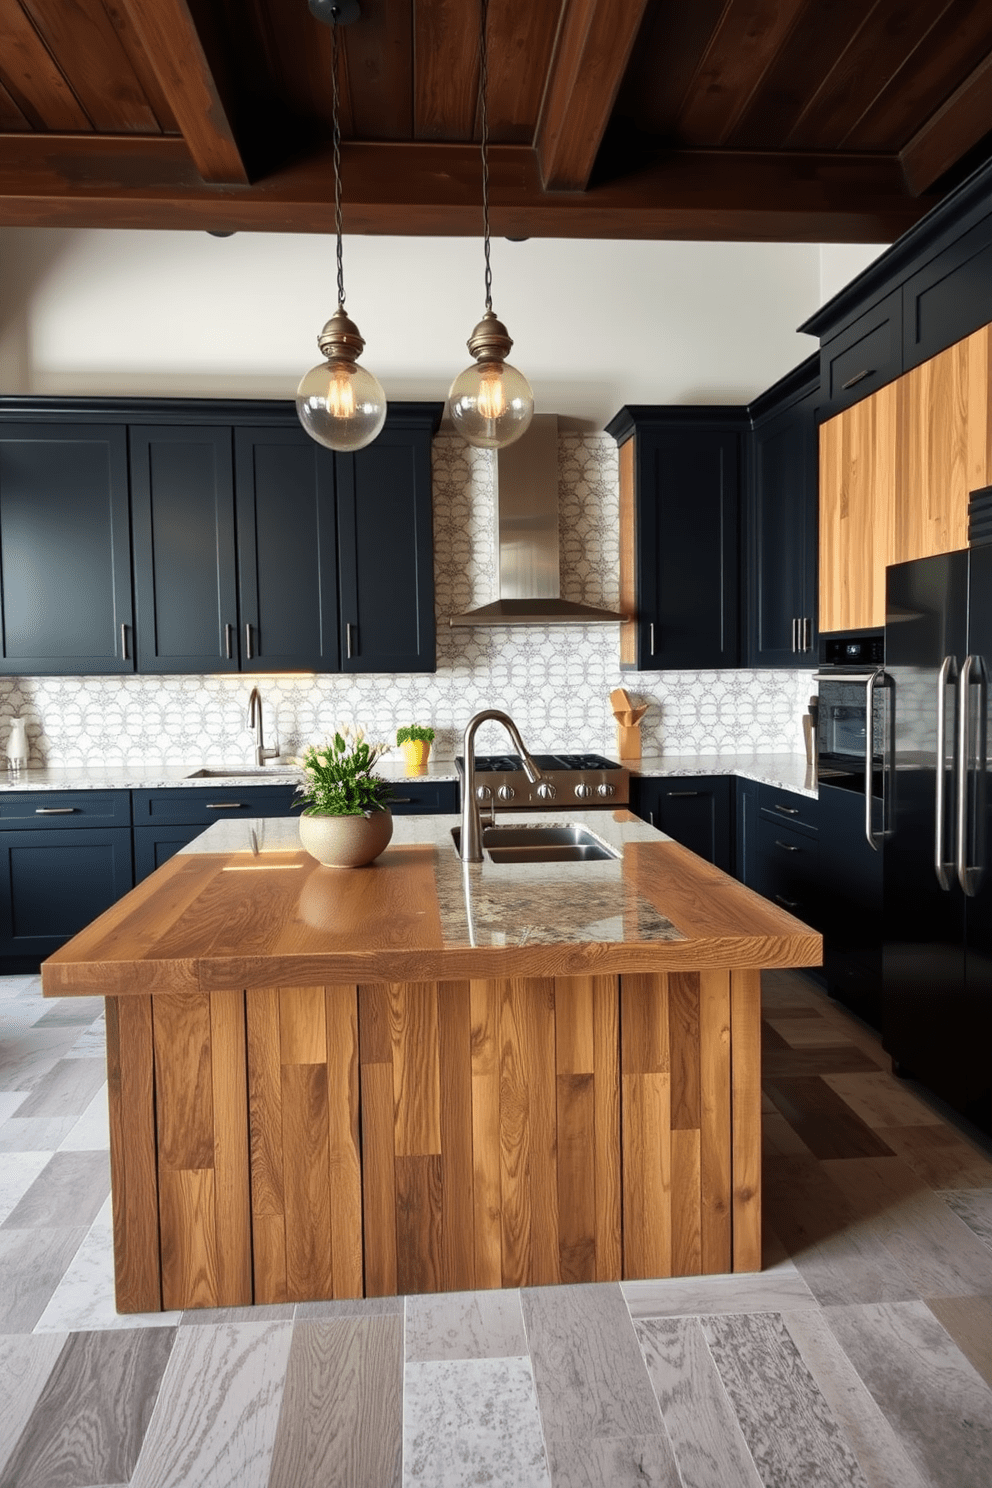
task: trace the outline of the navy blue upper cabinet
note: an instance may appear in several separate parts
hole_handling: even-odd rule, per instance
[[[131,426],[130,443],[138,668],[143,673],[223,672],[238,669],[238,629],[231,432],[229,427]]]
[[[131,673],[135,669],[132,630],[130,541],[126,428],[122,426],[58,422],[0,424],[0,592],[3,668],[10,675]]]
[[[347,672],[432,672],[436,670],[430,441],[440,411],[433,405],[422,405],[423,413],[387,417],[387,425],[375,442],[356,454],[337,456],[342,669]]]
[[[281,428],[240,427],[235,431],[241,663],[242,671],[308,670],[325,672],[338,670],[340,661],[335,514],[335,455],[311,439],[298,425]]]
[[[755,424],[751,438],[752,462],[746,513],[745,550],[747,557],[744,578],[747,622],[746,659],[748,666],[814,666],[817,653],[817,552],[818,474],[816,409],[820,398],[818,358],[813,357],[750,407]]]
[[[742,442],[749,424],[745,408],[635,408],[624,408],[606,428],[621,443],[621,607],[636,618],[621,628],[621,667],[648,670],[727,667],[738,664],[739,536]]]

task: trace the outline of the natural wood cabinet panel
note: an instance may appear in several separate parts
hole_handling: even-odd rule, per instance
[[[968,492],[992,483],[992,326],[986,326],[820,426],[820,630],[833,631],[880,627],[885,623],[885,566],[966,547]]]

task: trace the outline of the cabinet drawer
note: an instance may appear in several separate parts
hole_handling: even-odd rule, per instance
[[[899,288],[884,298],[821,348],[821,369],[822,387],[826,396],[825,414],[832,414],[860,400],[902,373],[902,289]]]
[[[0,821],[6,828],[61,829],[77,827],[128,827],[131,821],[130,792],[90,790],[70,792],[63,791],[7,792],[0,794]]]
[[[295,786],[251,787],[210,786],[206,789],[145,791],[134,791],[134,821],[136,826],[145,826],[159,823],[208,825],[218,820],[236,817],[277,817],[289,815],[295,791]]]
[[[455,814],[459,809],[459,789],[456,781],[434,781],[400,780],[392,782],[394,794],[388,804],[393,814]]]
[[[992,321],[992,215],[984,219],[905,282],[903,289],[903,349],[905,370],[911,369]]]
[[[778,822],[763,818],[758,822],[757,839],[757,890],[802,920],[815,925],[817,920],[818,876],[818,843],[816,837],[804,831],[791,829]]]
[[[818,802],[816,798],[806,797],[790,791],[766,785],[760,785],[758,798],[760,814],[763,820],[777,822],[789,829],[800,829],[807,832],[816,832],[818,825]]]

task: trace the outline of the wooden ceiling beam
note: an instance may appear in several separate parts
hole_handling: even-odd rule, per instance
[[[490,157],[490,199],[493,234],[521,237],[890,242],[913,224],[934,201],[908,195],[896,157],[815,155],[781,156],[759,152],[673,151],[654,164],[579,193],[546,193],[542,187],[535,151],[521,146],[492,146]],[[0,226],[101,227],[333,233],[333,158],[329,148],[244,187],[203,183],[182,141],[167,138],[40,136],[0,135]],[[479,151],[473,144],[345,143],[342,152],[348,195],[343,206],[346,233],[443,236],[476,234],[479,223]]]
[[[563,0],[562,14],[534,142],[545,189],[553,191],[581,191],[586,189],[649,0]]]
[[[248,176],[223,99],[186,0],[119,0],[150,62],[200,176],[206,183],[247,184]]]
[[[992,54],[988,54],[904,147],[899,158],[909,190],[915,195],[927,190],[992,128]]]

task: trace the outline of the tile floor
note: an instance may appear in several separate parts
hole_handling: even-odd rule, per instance
[[[124,1318],[114,1313],[102,1008],[100,1000],[42,1002],[36,978],[0,978],[0,1488],[379,1488],[486,1484],[493,1488],[644,1488],[850,1488],[987,1488],[992,1482],[992,1148],[952,1123],[915,1088],[894,1079],[875,1037],[796,973],[765,976],[765,1269],[758,1275],[420,1297]]]

